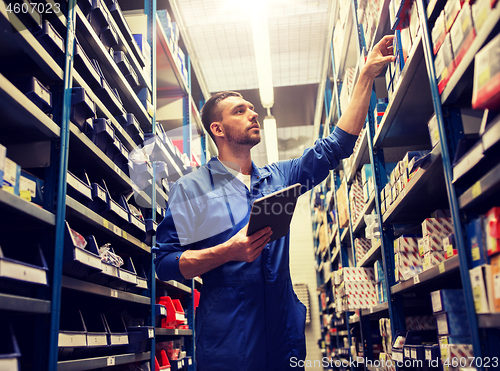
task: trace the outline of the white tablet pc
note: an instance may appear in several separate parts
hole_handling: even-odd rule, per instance
[[[248,237],[263,228],[270,226],[273,232],[271,236],[270,242],[274,241],[286,235],[289,230],[291,221],[300,192],[301,184],[297,183],[293,185],[280,190],[258,199],[253,202],[247,233]]]

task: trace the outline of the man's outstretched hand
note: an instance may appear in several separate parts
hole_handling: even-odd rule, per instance
[[[365,73],[374,78],[381,73],[382,69],[389,63],[393,62],[396,59],[393,55],[393,43],[394,35],[388,35],[383,38],[374,46],[373,50],[369,53],[364,69]]]

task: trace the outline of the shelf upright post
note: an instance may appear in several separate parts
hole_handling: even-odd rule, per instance
[[[148,31],[147,40],[151,47],[151,70],[152,104],[154,108],[152,120],[152,133],[156,135],[156,118],[157,96],[157,86],[156,82],[157,72],[156,64],[157,42],[156,12],[157,8],[157,0],[145,0],[145,11],[147,15],[147,27]],[[150,324],[154,329],[156,321],[155,317],[156,293],[155,256],[156,254],[152,248],[151,251],[151,267],[148,278],[150,283],[149,293],[151,298],[151,303]],[[156,185],[156,171],[153,171],[153,176],[151,200],[151,217],[153,221],[156,221]],[[150,365],[152,369],[155,364],[155,351],[156,339],[154,336],[151,340],[151,354]],[[152,236],[152,247],[156,246],[156,236]]]
[[[205,165],[209,156],[207,154],[207,137],[208,133],[204,132],[203,131],[200,135],[201,145],[201,165]],[[200,98],[199,103],[199,107],[198,109],[200,113],[205,102],[205,100]]]
[[[372,91],[368,117],[368,128],[367,137],[370,160],[373,168],[375,187],[375,207],[379,222],[378,222],[381,233],[381,251],[382,261],[385,278],[390,319],[391,321],[391,330],[394,337],[398,331],[405,331],[404,311],[402,298],[398,295],[392,295],[390,289],[395,283],[394,256],[392,246],[394,238],[393,234],[393,230],[391,226],[384,226],[382,221],[381,204],[381,199],[380,195],[382,188],[386,186],[387,179],[383,149],[374,147],[373,140],[376,131],[375,120],[373,113],[376,103],[376,96],[374,91]]]
[[[445,181],[454,228],[460,266],[460,273],[466,305],[466,309],[470,327],[473,348],[476,359],[481,359],[482,355],[478,324],[474,306],[474,300],[471,285],[469,271],[469,263],[467,257],[468,253],[466,249],[461,223],[460,212],[455,187],[453,183],[453,176],[452,161],[449,143],[447,139],[446,127],[444,122],[440,95],[438,89],[430,36],[427,20],[427,15],[424,4],[422,0],[417,0],[418,9],[421,29],[423,33],[423,43],[425,59],[431,91],[434,109],[437,120],[441,149]],[[484,367],[478,365],[477,370],[482,371]]]
[[[189,55],[186,55],[186,61],[188,73],[187,90],[188,90],[183,97],[183,152],[188,155],[191,162],[191,150],[192,130],[190,108],[191,90],[190,71],[190,60]]]
[[[58,178],[56,205],[56,230],[54,256],[51,307],[50,336],[49,345],[49,360],[48,369],[51,371],[57,371],[58,353],[58,345],[60,318],[60,314],[62,283],[62,260],[64,244],[66,211],[66,202],[68,158],[69,150],[71,95],[75,32],[76,24],[75,20],[76,16],[76,0],[69,0],[68,7],[65,63],[64,78],[64,90],[61,123],[60,164]]]

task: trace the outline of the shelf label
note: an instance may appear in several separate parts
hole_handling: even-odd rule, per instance
[[[372,306],[370,309],[370,314],[373,314],[374,311]]]
[[[472,197],[475,198],[479,196],[482,193],[481,186],[480,180],[473,185],[471,190],[472,194]]]
[[[113,289],[111,289],[111,297],[119,298],[118,297],[118,291]]]
[[[413,280],[414,282],[414,284],[416,284],[420,283],[420,280],[419,275],[415,275]]]
[[[179,335],[179,330],[177,329],[175,329],[175,335]]]
[[[107,220],[105,219],[104,218],[102,223],[103,225],[106,229],[109,229],[109,224]]]
[[[148,334],[149,338],[154,338],[154,330],[155,329],[151,328],[149,329],[148,330]]]
[[[128,239],[128,236],[126,232],[122,230],[122,236],[124,239]]]
[[[439,273],[441,274],[445,272],[445,267],[444,263],[445,262],[439,264]]]
[[[111,357],[107,357],[107,366],[114,366],[116,364],[115,357],[116,356],[109,356]]]

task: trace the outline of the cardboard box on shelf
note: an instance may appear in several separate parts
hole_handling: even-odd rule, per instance
[[[349,208],[348,206],[347,189],[347,182],[342,182],[339,188],[336,193],[337,199],[337,204],[339,216],[338,215],[340,227],[343,228],[347,227],[349,220],[349,216],[348,212]]]
[[[434,314],[442,312],[466,312],[465,299],[464,294],[462,289],[443,289],[431,292],[431,300],[433,312]]]
[[[452,48],[455,60],[455,65],[458,66],[468,50],[476,36],[476,32],[473,25],[471,9],[469,3],[464,3],[464,4],[450,32],[451,38]]]
[[[446,237],[454,232],[453,227],[452,218],[426,218],[422,223],[422,233],[423,237],[430,235],[435,236],[439,236],[442,238]]]
[[[491,270],[491,277],[490,286],[492,289],[492,305],[490,305],[490,309],[494,312],[500,312],[500,253],[490,258]]]
[[[423,269],[426,270],[431,268],[441,263],[446,260],[444,251],[429,251],[424,254],[423,261]]]
[[[485,46],[475,55],[474,70],[472,106],[475,109],[500,109],[500,34],[498,35]]]
[[[458,16],[461,9],[461,4],[460,0],[448,0],[445,5],[444,10],[445,18],[446,32],[449,32]]]
[[[403,235],[398,238],[394,240],[394,252],[395,254],[400,252],[403,253],[410,253],[417,252],[418,250],[418,236],[414,235]]]
[[[435,56],[438,52],[445,39],[446,35],[446,27],[445,20],[444,11],[441,11],[440,15],[438,17],[435,22],[434,26],[431,33],[432,34],[433,52]]]
[[[467,224],[466,228],[468,244],[470,255],[471,266],[476,267],[488,263],[488,258],[486,249],[486,245],[484,237],[484,218],[481,216],[477,218],[472,220]]]
[[[500,252],[500,207],[494,207],[488,211],[485,216],[485,237],[488,256],[494,255]]]
[[[437,326],[439,336],[440,335],[467,336],[471,335],[470,334],[468,319],[466,312],[443,312],[435,315]]]
[[[481,314],[494,312],[493,287],[492,289],[491,267],[488,263],[474,268],[469,271],[470,276],[475,308],[477,314]]]
[[[19,196],[20,175],[21,171],[21,167],[16,163],[10,159],[6,157],[4,161],[3,187],[7,191]]]
[[[404,253],[400,252],[395,254],[395,271],[396,281],[405,281],[414,276],[422,272],[423,267],[418,252],[414,252]]]
[[[438,235],[428,235],[422,238],[423,249],[423,253],[425,254],[429,252],[438,251],[445,253],[443,249],[442,240],[444,238]]]
[[[479,33],[487,18],[491,10],[490,0],[475,0],[471,7],[474,26],[477,34]]]
[[[456,67],[455,60],[453,53],[451,37],[450,34],[447,34],[443,43],[436,56],[434,61],[439,95],[443,92],[449,80],[454,72]],[[431,141],[434,148],[436,139],[431,136]],[[437,142],[439,138],[437,135]]]

